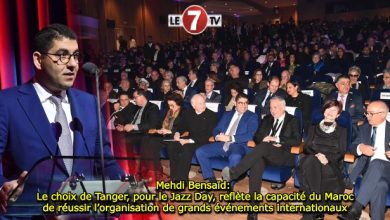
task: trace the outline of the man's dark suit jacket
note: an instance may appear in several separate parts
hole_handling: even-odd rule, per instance
[[[129,103],[125,108],[120,111],[114,113],[114,114],[111,116],[116,118],[114,122],[116,124],[124,125],[127,124],[131,123],[137,110],[137,105],[136,107],[133,103]]]
[[[148,102],[145,107],[142,113],[141,117],[141,121],[139,125],[138,124],[139,131],[143,133],[148,131],[149,129],[158,128],[160,124],[160,115],[159,110],[157,105],[150,102]],[[136,115],[136,113],[133,118],[134,121]],[[139,108],[140,109],[139,107],[137,110],[137,112]]]
[[[264,75],[263,78],[267,79],[271,76],[279,76],[280,78],[281,73],[281,69],[280,65],[278,61],[274,61],[271,67],[269,67],[270,63],[268,61],[264,67],[263,71]]]
[[[198,78],[194,85],[190,86],[187,86],[190,88],[196,91],[197,93],[203,91],[204,89],[204,82],[199,79]],[[191,81],[190,80],[189,85],[191,85]]]
[[[184,95],[184,102],[188,104],[189,103],[191,102],[191,99],[193,95],[197,94],[197,91],[192,88],[188,86],[187,85],[187,89]]]
[[[53,127],[49,122],[35,89],[31,83],[20,86],[0,91],[0,147],[1,163],[0,185],[7,181],[16,179],[23,170],[30,171],[29,176],[25,183],[23,193],[19,198],[17,202],[29,201],[30,202],[36,202],[36,194],[39,190],[43,193],[48,193],[47,189],[51,186],[50,193],[57,191],[62,181],[66,180],[69,176],[65,169],[64,163],[62,159],[56,160],[49,159],[53,156],[61,155],[57,142]],[[70,88],[67,92],[73,118],[70,124],[73,131],[73,140],[74,156],[87,156],[100,157],[99,139],[97,110],[96,109],[97,104],[96,97],[76,89]],[[92,178],[96,169],[100,165],[98,160],[87,160],[73,160],[73,174],[77,172],[85,175],[87,180]],[[105,160],[106,175],[113,179],[119,179],[123,172],[114,160]],[[110,146],[105,126],[103,126],[103,144],[105,157],[112,157]],[[32,167],[39,161],[41,161],[34,171],[31,171]],[[19,213],[23,212],[21,207]],[[29,207],[30,210],[35,207]],[[51,180],[55,181],[50,184]]]
[[[371,145],[371,136],[372,126],[367,123],[365,123],[365,124],[359,127],[359,132],[356,138],[353,142],[352,145],[353,153],[357,156],[358,156],[357,152],[357,148],[359,144],[362,144]],[[358,160],[353,172],[357,174],[357,176],[356,177],[363,172],[366,165],[370,160],[370,157],[364,156],[366,155],[361,155],[358,159]],[[390,122],[386,121],[385,140],[385,152],[390,150],[388,143],[390,143]]]
[[[266,115],[270,114],[270,105],[269,107],[270,102],[266,103],[266,104],[263,108],[262,103],[267,94],[268,90],[268,88],[264,88],[259,91],[254,98],[252,104],[256,104],[259,109],[261,110],[261,114],[266,114]],[[279,96],[283,98],[285,98],[287,95],[285,91],[281,89],[279,89],[273,94],[272,94],[271,98],[275,96]]]
[[[207,98],[206,96],[206,102],[219,103],[221,103],[222,99],[221,95],[216,92],[213,91],[210,97],[211,98]]]
[[[347,97],[345,108],[345,111],[348,111],[352,119],[353,123],[357,123],[357,121],[362,120],[364,120],[364,111],[362,97],[358,95],[354,94],[350,92]],[[338,91],[335,92],[330,94],[327,98],[327,100],[334,99],[338,100],[337,99],[338,95]]]
[[[285,151],[290,152],[292,146],[295,146],[300,144],[302,139],[300,127],[299,122],[295,117],[291,115],[286,112],[285,114],[286,114],[281,129],[279,139],[280,139],[280,143]],[[261,126],[258,130],[255,135],[255,140],[256,144],[257,144],[261,143],[264,138],[265,137],[269,135],[274,123],[274,118],[272,115],[269,115],[265,116],[261,124]],[[293,156],[292,153],[291,156]]]

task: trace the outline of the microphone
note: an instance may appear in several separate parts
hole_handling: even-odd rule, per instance
[[[88,62],[84,64],[83,63],[82,68],[87,75],[90,76],[94,76],[99,74],[100,72],[100,71],[96,64],[95,64],[91,62]]]

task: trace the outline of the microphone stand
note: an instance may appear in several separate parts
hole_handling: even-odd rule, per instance
[[[98,117],[98,122],[99,140],[99,144],[101,156],[100,158],[101,162],[102,183],[102,186],[103,192],[105,195],[106,191],[105,179],[104,154],[103,142],[102,131],[102,126],[101,117],[102,119],[100,108],[100,100],[99,81],[99,76],[98,72],[99,72],[98,68],[97,68],[94,74],[95,75],[96,83],[96,89],[97,95],[96,93],[97,99],[97,105],[96,105]]]

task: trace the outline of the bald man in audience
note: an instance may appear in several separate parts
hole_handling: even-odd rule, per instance
[[[359,132],[357,137],[352,146],[356,155],[359,156],[357,163],[352,173],[362,174],[363,178],[361,182],[359,193],[356,198],[354,203],[349,207],[349,211],[339,216],[340,219],[349,220],[359,219],[363,208],[370,202],[371,219],[376,220],[383,220],[385,216],[387,195],[389,190],[390,182],[390,145],[390,122],[386,121],[386,119],[389,109],[385,103],[381,101],[374,101],[368,105],[366,115],[368,122],[359,128]]]

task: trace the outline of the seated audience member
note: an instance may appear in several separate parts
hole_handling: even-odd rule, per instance
[[[320,56],[321,55],[317,52],[312,55],[312,63],[307,65],[305,69],[300,73],[300,77],[305,80],[304,81],[305,85],[310,85],[313,81],[317,81],[316,78],[321,78],[324,73],[325,69],[325,65],[323,60],[321,60]]]
[[[347,129],[337,125],[336,120],[342,110],[342,104],[336,100],[328,100],[324,105],[322,109],[324,119],[317,125],[312,125],[309,129],[308,136],[305,142],[304,149],[304,156],[300,159],[299,170],[299,174],[300,190],[304,192],[308,195],[312,193],[322,194],[324,199],[325,193],[344,193],[344,179],[342,171],[343,167],[343,162],[347,141]],[[323,219],[324,215],[323,213],[312,213],[308,214],[303,214],[303,220]],[[315,202],[313,201],[306,200],[305,204],[309,205]],[[324,200],[323,199],[317,203],[323,204]]]
[[[130,86],[130,81],[128,79],[124,79],[122,80],[121,81],[119,87],[118,93],[127,93],[129,97],[132,97],[134,91]]]
[[[281,79],[279,88],[283,89],[285,92],[287,87],[287,82],[289,82],[291,77],[291,75],[289,71],[287,70],[283,70],[281,73]]]
[[[363,208],[370,202],[371,219],[381,220],[385,219],[386,201],[390,185],[390,144],[390,122],[386,121],[386,117],[389,111],[388,105],[381,101],[374,101],[369,104],[367,108],[367,123],[360,127],[358,136],[352,144],[354,150],[354,154],[359,157],[351,175],[352,180],[352,174],[356,173],[356,177],[361,174],[363,175],[359,191],[354,203],[349,207],[349,211],[339,216],[340,219],[349,220],[359,219]]]
[[[277,96],[283,97],[283,99],[287,95],[285,91],[279,88],[280,83],[280,79],[276,76],[271,76],[267,84],[267,88],[262,89],[258,92],[254,98],[253,103],[257,105],[261,112],[261,115],[266,115],[270,113],[269,105],[269,101],[272,97]]]
[[[150,85],[148,81],[144,78],[141,78],[139,81],[138,87],[143,90],[144,90],[148,99],[148,100],[152,100],[154,95],[153,94],[150,90],[149,92],[149,85]]]
[[[263,73],[261,69],[256,69],[253,74],[250,82],[248,86],[249,88],[253,90],[254,94],[258,93],[261,89],[263,89],[267,87],[267,80],[264,80],[263,75]]]
[[[172,89],[171,82],[167,80],[164,80],[161,82],[160,91],[155,98],[157,100],[164,101],[168,95],[172,93]]]
[[[263,70],[265,80],[266,79],[270,79],[271,76],[280,76],[281,68],[280,69],[280,64],[276,59],[275,53],[273,51],[269,51],[267,55],[267,61],[264,65]]]
[[[260,194],[263,173],[266,165],[289,166],[294,166],[295,162],[294,155],[290,153],[291,147],[300,144],[302,139],[298,120],[291,115],[285,112],[285,100],[279,96],[275,96],[270,101],[271,115],[267,115],[263,120],[260,127],[257,131],[255,137],[255,141],[257,145],[253,150],[243,158],[237,166],[231,168],[225,167],[222,172],[222,177],[227,181],[238,179],[241,175],[250,170],[249,183],[249,192],[251,195],[251,204],[256,205],[257,201],[254,200],[254,193]],[[257,219],[257,213],[248,213],[248,219],[254,220]],[[279,187],[275,189],[281,189]]]
[[[113,90],[113,86],[111,82],[104,82],[103,89],[104,93],[106,93],[109,100],[110,99],[117,99],[118,97],[118,93]]]
[[[239,65],[235,63],[230,63],[229,66],[228,73],[229,71],[229,77],[226,81],[225,85],[224,94],[228,94],[230,93],[230,89],[232,85],[233,84],[237,84],[241,89],[248,88],[248,79],[245,77],[240,76],[240,69]]]
[[[287,91],[288,95],[286,98],[286,105],[289,106],[296,107],[301,110],[303,119],[303,123],[304,131],[307,132],[309,127],[310,127],[311,123],[312,108],[311,97],[308,95],[302,93],[300,89],[299,83],[296,81],[289,81],[287,84]]]
[[[335,84],[337,88],[336,92],[330,94],[327,98],[327,100],[331,99],[335,99],[341,102],[343,107],[343,111],[347,111],[350,115],[352,119],[353,126],[352,141],[356,137],[358,130],[358,125],[362,125],[364,118],[364,111],[362,97],[357,94],[350,93],[350,78],[346,75],[340,75],[336,80]]]
[[[172,139],[175,132],[177,131],[183,116],[183,111],[182,106],[183,98],[179,94],[175,93],[170,93],[165,100],[167,102],[169,109],[166,114],[162,123],[159,127],[159,129],[149,129],[148,134],[143,137],[141,143],[141,166],[142,172],[147,171],[155,172],[157,176],[161,176],[162,170],[160,163],[160,150],[165,147],[167,147],[168,142],[163,141],[167,139]],[[174,164],[169,164],[171,165],[171,170]]]
[[[170,173],[172,181],[188,181],[188,175],[190,170],[192,158],[196,149],[201,146],[208,143],[208,138],[212,135],[212,131],[217,122],[217,114],[206,108],[205,99],[201,94],[197,94],[192,97],[191,102],[193,109],[187,110],[183,116],[179,129],[174,135],[175,142],[168,142],[168,151],[171,167]],[[180,137],[180,134],[185,132],[189,132],[189,136],[185,137]]]
[[[387,68],[383,70],[383,84],[379,86],[379,89],[390,89],[390,68]]]
[[[294,72],[297,67],[300,67],[300,65],[296,63],[296,55],[293,53],[292,52],[289,56],[289,61],[287,67],[287,68],[292,75],[294,75],[295,72]]]
[[[155,97],[158,95],[159,95],[160,88],[162,80],[158,71],[156,70],[152,70],[150,74],[150,78],[148,78],[148,79],[150,86],[148,87],[153,89],[153,93]]]
[[[367,87],[367,84],[362,83],[362,81],[359,81],[361,75],[361,71],[359,67],[355,66],[353,66],[349,68],[348,75],[350,79],[351,88],[359,93],[362,97],[362,99],[363,101],[368,99],[369,97],[369,91]]]
[[[137,109],[137,108],[134,104],[130,102],[130,99],[127,93],[123,93],[119,94],[119,103],[115,103],[115,111],[111,116],[111,121],[115,127],[115,129],[117,125],[119,130],[121,125],[123,126],[126,124],[131,123],[131,119],[132,120]]]
[[[208,78],[205,82],[205,93],[204,93],[206,97],[206,102],[219,103],[221,103],[222,98],[220,94],[214,91],[214,81],[209,79]]]
[[[202,91],[203,91],[203,81],[201,81],[198,77],[198,70],[196,69],[191,69],[188,74],[188,78],[190,81],[188,85],[188,87],[195,91],[198,93]]]
[[[236,96],[236,100],[235,104],[236,106],[235,110],[224,114],[213,131],[213,136],[216,142],[204,145],[196,150],[196,155],[202,171],[204,179],[212,182],[216,181],[211,165],[211,159],[218,156],[227,157],[229,161],[229,168],[237,165],[243,156],[244,156],[248,153],[247,142],[253,138],[258,126],[258,118],[255,113],[248,111],[248,107],[249,101],[247,95],[241,93]]]
[[[226,100],[225,103],[226,103],[225,107],[225,111],[232,111],[235,106],[236,98],[236,97],[238,94],[243,92],[241,87],[237,84],[231,84],[230,93],[226,96]]]
[[[188,86],[188,82],[187,78],[183,76],[180,76],[176,78],[176,85],[178,89],[179,94],[182,94],[184,101],[185,104],[189,104],[192,97],[192,96],[196,94],[196,91]]]
[[[160,116],[158,106],[148,101],[147,97],[147,93],[142,89],[137,89],[134,93],[133,97],[135,102],[138,107],[130,123],[124,125],[120,125],[116,126],[116,130],[121,132],[125,132],[126,141],[129,147],[139,146],[142,138],[146,132],[150,129],[154,129],[159,126]]]

